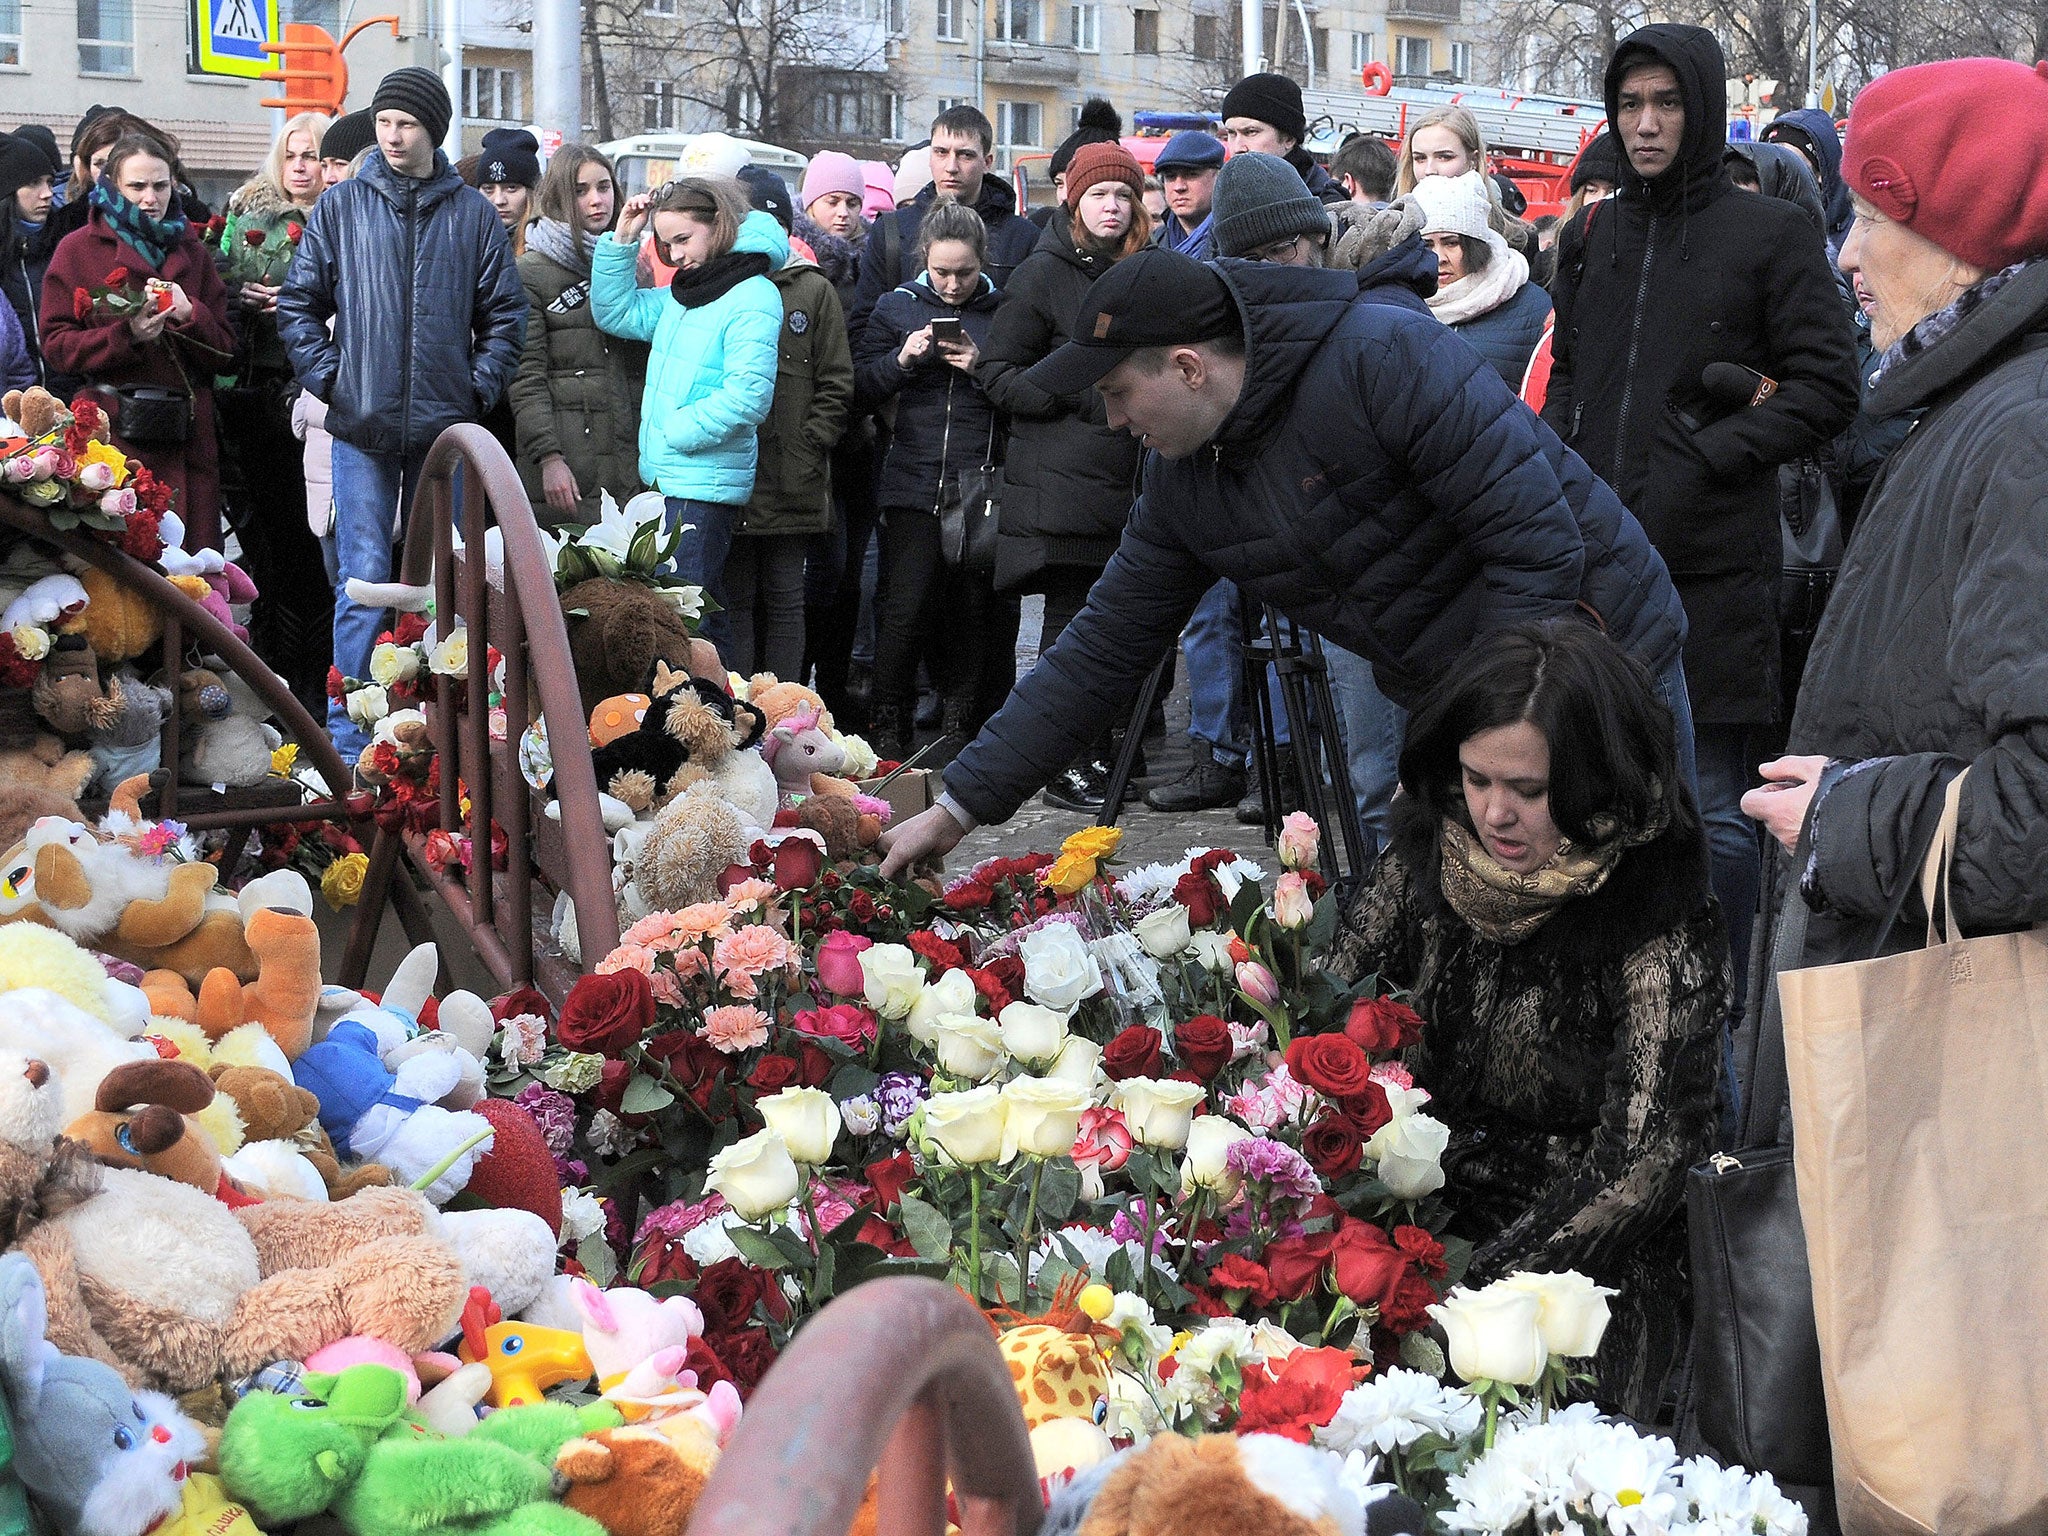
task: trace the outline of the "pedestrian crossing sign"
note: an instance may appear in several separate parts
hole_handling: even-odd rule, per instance
[[[264,50],[263,44],[282,38],[278,0],[191,0],[192,69],[194,73],[256,80],[275,65],[274,56]]]

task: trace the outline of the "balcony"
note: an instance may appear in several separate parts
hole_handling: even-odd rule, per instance
[[[991,39],[987,45],[986,58],[991,77],[998,83],[1017,85],[1056,85],[1076,82],[1079,74],[1078,57],[1071,48],[1061,44],[1010,42]]]
[[[1387,15],[1391,21],[1416,21],[1430,23],[1456,23],[1460,20],[1461,0],[1389,0]]]

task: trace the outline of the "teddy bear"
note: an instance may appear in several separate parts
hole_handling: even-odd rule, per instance
[[[599,788],[642,814],[659,808],[694,780],[710,776],[731,757],[761,740],[760,716],[733,701],[717,683],[675,671],[658,661],[644,690],[652,703],[634,731],[621,735],[592,754]]]
[[[718,1460],[719,1443],[711,1428],[686,1418],[677,1428],[632,1426],[599,1431],[567,1442],[556,1455],[555,1476],[563,1506],[595,1521],[610,1536],[679,1536],[687,1527]]]
[[[362,1189],[390,1184],[390,1170],[377,1162],[344,1167],[319,1119],[319,1098],[280,1073],[261,1067],[220,1063],[209,1068],[215,1089],[234,1103],[243,1122],[246,1140],[241,1151],[227,1161],[228,1172],[269,1189],[288,1175],[283,1159],[287,1150],[310,1168],[319,1191],[304,1198],[341,1200]]]
[[[91,786],[105,792],[129,778],[152,775],[161,763],[161,727],[174,702],[169,689],[145,683],[132,672],[117,673],[107,691],[108,707],[93,720],[87,734],[89,752],[96,768]]]
[[[560,597],[585,714],[593,713],[601,700],[639,690],[658,662],[679,668],[722,685],[725,674],[714,646],[695,637],[676,602],[643,583],[598,577],[576,582],[563,591]]]
[[[220,1099],[208,1075],[187,1063],[171,1060],[149,1059],[123,1064],[107,1074],[96,1090],[93,1110],[65,1125],[63,1137],[88,1147],[106,1167],[140,1169],[211,1194],[233,1208],[257,1199],[226,1176],[222,1153],[233,1153],[243,1144],[244,1130],[233,1102]],[[211,1126],[197,1118],[213,1111]]]
[[[15,1418],[14,1467],[45,1513],[66,1536],[143,1536],[178,1514],[184,1506],[189,1468],[208,1448],[202,1431],[167,1397],[153,1391],[135,1391],[105,1362],[62,1354],[45,1338],[47,1311],[42,1282],[33,1264],[21,1253],[0,1254],[0,1381]]]
[[[129,587],[95,567],[89,567],[78,575],[90,600],[83,616],[83,637],[94,653],[111,665],[140,656],[162,637],[162,615],[145,594]]]
[[[31,689],[31,701],[36,714],[65,741],[76,744],[85,742],[93,731],[112,723],[114,705],[101,680],[98,657],[84,637],[79,635],[53,635],[50,650]]]
[[[15,847],[29,824],[43,815],[56,815],[71,819],[78,816],[76,802],[93,782],[98,766],[89,751],[68,748],[57,736],[33,731],[23,745],[0,748],[0,793],[44,791],[47,797],[33,802],[17,796],[8,807],[4,822],[0,822],[0,836],[10,830],[14,833],[5,846]]]
[[[58,398],[40,385],[34,385],[25,390],[9,390],[0,396],[0,412],[20,427],[24,435],[30,438],[37,438],[70,422],[71,414]]]
[[[719,876],[744,857],[751,841],[738,813],[709,780],[699,780],[663,805],[632,853],[636,889],[650,910],[673,910],[715,898]]]
[[[400,1531],[419,1536],[603,1536],[603,1526],[551,1500],[552,1468],[561,1445],[617,1421],[605,1405],[534,1404],[492,1413],[462,1438],[444,1438],[409,1408],[406,1377],[385,1365],[364,1362],[334,1375],[307,1375],[297,1396],[249,1392],[230,1411],[220,1440],[219,1461],[226,1488],[268,1524],[301,1521],[330,1509],[349,1536],[389,1536]]]
[[[1039,1529],[1039,1536],[1172,1536],[1185,1531],[1228,1532],[1233,1536],[1363,1536],[1367,1526],[1362,1504],[1341,1478],[1342,1464],[1334,1454],[1274,1434],[1222,1434],[1193,1436],[1163,1434],[1088,1471],[1057,1491]],[[1388,1531],[1423,1528],[1418,1524],[1383,1526]]]
[[[273,744],[257,720],[236,712],[232,696],[218,675],[200,667],[183,672],[178,683],[178,708],[184,728],[181,745],[180,779],[182,783],[244,789],[263,782],[271,773]]]

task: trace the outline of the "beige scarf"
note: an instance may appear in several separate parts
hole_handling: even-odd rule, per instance
[[[1595,816],[1590,826],[1597,839],[1583,848],[1564,838],[1552,858],[1535,871],[1523,873],[1508,869],[1490,856],[1477,836],[1455,818],[1445,817],[1440,844],[1440,882],[1446,899],[1459,917],[1486,939],[1502,945],[1515,945],[1529,938],[1568,900],[1592,895],[1605,884],[1625,852],[1659,837],[1669,821],[1661,806],[1649,824],[1638,830],[1624,830],[1612,815]]]

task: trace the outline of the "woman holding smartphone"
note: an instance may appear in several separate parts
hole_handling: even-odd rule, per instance
[[[911,748],[917,662],[928,651],[943,704],[943,731],[963,746],[1005,697],[1014,676],[1016,605],[998,599],[989,579],[946,567],[940,548],[940,509],[959,492],[960,476],[1000,459],[1003,443],[1000,416],[974,378],[1000,298],[984,271],[987,232],[979,215],[961,204],[937,204],[922,222],[918,244],[922,271],[879,299],[854,347],[856,411],[896,404],[895,428],[881,472],[881,585],[871,736],[881,756],[901,759]],[[925,647],[926,638],[941,635],[944,643]]]

